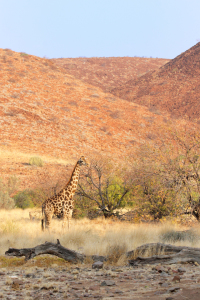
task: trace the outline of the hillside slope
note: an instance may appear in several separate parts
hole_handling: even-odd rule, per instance
[[[91,58],[69,58],[51,59],[57,65],[63,67],[66,71],[66,73],[72,75],[77,78],[85,82],[93,85],[100,88],[105,92],[110,92],[113,88],[117,88],[124,84],[131,79],[137,79],[137,77],[142,75],[150,71],[157,69],[169,61],[169,59],[152,58],[132,57],[102,57],[100,58],[95,57]]]
[[[46,59],[7,50],[0,49],[0,139],[1,167],[0,178],[15,174],[21,178],[24,186],[31,186],[35,181],[49,180],[49,172],[53,178],[57,170],[54,161],[62,160],[73,165],[80,155],[87,155],[91,152],[98,152],[119,160],[123,160],[143,143],[156,143],[163,138],[163,133],[168,130],[170,119],[167,115],[161,115],[150,112],[148,108],[118,98],[108,93],[104,93],[100,88],[89,85],[69,75],[61,68],[56,67],[52,61]],[[28,155],[39,155],[48,161],[47,168],[33,168],[28,165]],[[178,120],[172,124],[177,129],[187,122]],[[30,181],[33,172],[36,179]]]
[[[200,79],[200,43],[199,43],[158,69],[142,76],[136,80],[130,80],[118,88],[113,88],[112,93],[117,96],[132,102],[149,107],[151,111],[161,110],[169,113],[174,118],[178,117],[180,118],[185,117],[193,121],[200,119],[200,87],[199,83]]]

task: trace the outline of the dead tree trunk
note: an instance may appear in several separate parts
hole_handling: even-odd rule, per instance
[[[159,243],[154,243],[150,244],[146,244],[139,247],[132,251],[126,253],[130,265],[134,266],[148,264],[171,264],[191,262],[196,262],[200,265],[200,248],[185,247],[179,246],[179,247],[171,245]],[[9,250],[5,252],[5,255],[18,257],[25,256],[25,260],[28,260],[38,255],[50,254],[62,258],[67,261],[74,263],[83,262],[86,257],[86,255],[70,250],[64,247],[60,243],[58,239],[56,244],[48,242],[46,242],[33,248],[27,248],[21,249],[9,248]],[[94,261],[106,261],[108,257],[104,256],[92,255],[94,256],[88,256]]]
[[[196,248],[180,246],[175,246],[166,244],[158,243],[153,243],[151,244],[146,244],[139,247],[134,250],[127,253],[128,258],[132,258],[133,259],[129,260],[129,264],[134,266],[138,265],[151,264],[171,264],[191,262],[196,262],[200,265],[200,248]]]
[[[40,255],[48,254],[55,255],[67,261],[76,263],[79,262],[83,262],[85,255],[79,253],[68,249],[64,247],[60,244],[59,240],[57,238],[57,242],[56,244],[48,242],[46,242],[33,248],[27,248],[21,249],[9,248],[9,250],[5,252],[5,255],[12,256],[16,256],[18,257],[25,256],[25,260],[28,260],[35,257],[35,256]]]

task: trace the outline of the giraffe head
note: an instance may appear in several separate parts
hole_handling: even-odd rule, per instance
[[[83,156],[81,156],[77,163],[81,166],[84,165],[88,166],[88,163],[85,157]]]

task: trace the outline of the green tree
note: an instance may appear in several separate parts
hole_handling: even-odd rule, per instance
[[[18,192],[14,197],[16,207],[23,208],[21,209],[29,208],[37,206],[41,206],[46,197],[46,196],[45,192],[41,189],[37,189],[33,190],[32,190],[29,189]]]
[[[89,200],[91,202],[95,203],[99,210],[101,210],[106,218],[117,215],[116,209],[123,207],[130,201],[128,194],[129,190],[127,183],[117,174],[119,173],[113,166],[108,159],[101,157],[89,159],[91,163],[87,170],[81,176],[76,194],[79,196]]]

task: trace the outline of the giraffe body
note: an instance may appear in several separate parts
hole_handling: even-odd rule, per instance
[[[44,213],[45,222],[45,226],[47,229],[51,229],[51,221],[54,214],[58,216],[62,216],[63,220],[63,227],[65,227],[67,222],[68,222],[68,229],[69,227],[72,216],[74,206],[73,197],[75,193],[78,183],[80,171],[80,167],[83,165],[87,165],[86,159],[82,156],[77,162],[75,166],[70,179],[66,186],[62,189],[59,193],[52,197],[47,199],[43,204],[42,207],[42,213]],[[44,219],[42,219],[42,230],[44,230]]]

